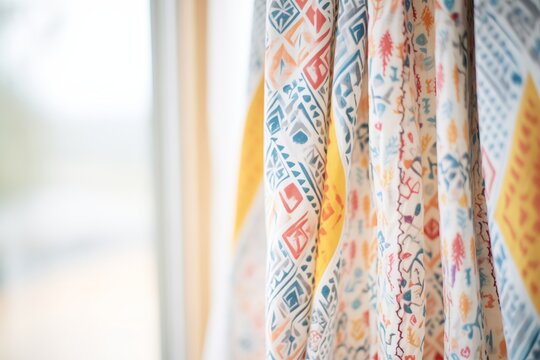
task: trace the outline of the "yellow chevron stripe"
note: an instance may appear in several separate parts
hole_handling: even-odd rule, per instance
[[[540,250],[540,242],[538,235],[540,228],[540,214],[538,210],[540,203],[540,145],[538,139],[540,139],[540,98],[531,74],[527,78],[515,124],[513,139],[508,162],[495,212],[495,218],[500,228],[506,244],[521,276],[523,282],[538,313],[540,314],[540,285],[537,281],[540,277],[540,261],[538,257]]]
[[[241,150],[240,168],[239,175],[237,195],[237,204],[235,224],[234,230],[233,245],[236,244],[240,231],[262,180],[263,170],[263,146],[264,100],[264,77],[261,75],[261,79],[257,87],[248,110],[245,125]]]
[[[318,284],[324,273],[331,259],[334,254],[340,239],[345,218],[346,211],[345,206],[346,194],[345,175],[337,141],[335,125],[332,114],[330,117],[329,136],[329,141],[327,153],[326,176],[324,184],[324,195],[321,210],[320,225],[315,272],[315,289],[317,289]]]

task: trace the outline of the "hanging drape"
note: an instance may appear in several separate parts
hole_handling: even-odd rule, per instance
[[[464,1],[268,1],[267,22],[265,125],[265,176],[268,240],[268,260],[266,291],[266,354],[271,358],[384,358],[388,359],[455,358],[506,358],[506,346],[495,276],[484,187],[477,110],[474,25],[472,3]],[[538,325],[538,312],[529,312],[525,321]],[[515,208],[512,217],[519,217],[520,200],[511,199]],[[538,233],[530,219],[531,241]],[[507,320],[508,334],[517,335]],[[538,250],[528,256],[537,260]],[[522,78],[533,88],[531,79]],[[530,105],[538,112],[538,103]]]
[[[503,317],[506,343],[509,359],[540,359],[540,145],[540,100],[538,91],[540,84],[540,1],[496,1],[476,0],[475,5],[475,38],[477,91],[482,162],[488,209],[488,220],[497,285]]]
[[[243,360],[262,359],[265,355],[264,326],[265,322],[264,307],[264,293],[266,250],[263,181],[263,149],[264,95],[263,66],[264,62],[265,0],[255,0],[253,10],[251,44],[248,77],[248,101],[240,151],[240,166],[238,177],[237,199],[232,247],[233,261],[230,277],[230,291],[226,292],[226,322],[225,333],[213,335],[227,338],[229,345],[224,353],[219,353],[219,358]]]
[[[233,359],[517,359],[540,358],[540,189],[540,101],[537,89],[540,82],[540,3],[527,0],[510,2],[478,0],[474,3],[463,0],[256,0],[250,71],[250,99],[242,149],[230,313],[230,352],[224,356]]]

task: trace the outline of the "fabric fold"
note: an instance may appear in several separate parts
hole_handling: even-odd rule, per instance
[[[382,1],[376,0],[267,0],[264,88],[264,195],[266,226],[265,352],[268,359],[504,359],[507,355],[501,309],[509,300],[499,298],[501,270],[509,267],[499,258],[494,258],[493,245],[501,257],[521,251],[517,245],[500,246],[499,235],[510,239],[499,204],[486,204],[485,155],[482,116],[478,117],[475,54],[475,26],[472,4],[464,0],[441,1],[435,0]],[[538,340],[532,325],[527,343],[521,342],[511,333],[512,354],[531,354]],[[535,107],[535,74],[526,87],[530,97],[523,114]],[[536,299],[523,304],[529,322],[538,325],[534,318]],[[529,281],[519,285],[532,294],[536,291]],[[484,97],[478,95],[481,113]],[[494,227],[493,213],[500,223]],[[504,325],[512,327],[506,315]]]
[[[311,308],[315,275],[315,260],[325,172],[328,135],[331,85],[332,52],[336,0],[304,1],[270,0],[267,5],[267,40],[265,70],[265,182],[268,250],[266,292],[266,335],[267,357],[278,359],[297,359],[305,356],[311,319]]]
[[[351,174],[353,145],[356,140],[356,124],[366,61],[367,27],[367,11],[365,1],[352,2],[340,1],[338,4],[333,57],[331,110],[329,129],[329,139],[325,172],[324,193],[321,209],[319,235],[317,244],[315,281],[307,358],[328,358],[333,352],[336,340],[335,333],[338,307],[341,302],[340,286],[343,246],[346,234],[343,230],[349,227],[348,209],[351,186],[349,180]]]
[[[539,203],[540,105],[540,5],[532,1],[403,0],[256,0],[250,67],[250,103],[243,140],[234,241],[234,261],[228,297],[230,350],[225,356],[234,359],[453,359],[527,359],[540,357],[540,272],[538,231],[540,227]]]

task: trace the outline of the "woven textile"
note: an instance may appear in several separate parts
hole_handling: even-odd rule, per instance
[[[540,5],[537,1],[393,0],[266,0],[256,0],[250,90],[253,96],[248,113],[242,153],[236,231],[236,257],[232,282],[230,323],[232,340],[230,359],[531,359],[540,358],[540,102]]]

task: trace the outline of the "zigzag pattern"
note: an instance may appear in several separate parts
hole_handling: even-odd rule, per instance
[[[537,283],[540,267],[537,257],[540,246],[535,236],[540,224],[537,210],[540,96],[539,48],[540,5],[528,0],[509,2],[477,1],[475,12],[465,0],[426,1],[338,0],[267,0],[258,0],[255,5],[249,89],[254,98],[249,109],[243,145],[235,236],[236,242],[230,311],[230,352],[223,356],[237,359],[267,358],[272,359],[505,359],[540,358],[540,289]],[[260,233],[265,212],[268,235],[267,250]],[[265,211],[258,181],[264,175]],[[266,283],[260,265],[266,255]],[[263,123],[262,106],[263,85],[265,94]],[[264,127],[264,146],[258,135]],[[264,84],[259,80],[264,63]],[[472,29],[475,15],[475,45]]]
[[[435,2],[421,0],[384,2],[380,0],[328,0],[313,2],[305,0],[269,0],[267,15],[265,150],[265,175],[267,227],[269,240],[267,278],[266,329],[267,356],[272,359],[381,358],[389,359],[452,358],[504,358],[504,338],[493,267],[480,158],[481,149],[476,114],[471,7],[463,0]]]
[[[539,268],[537,261],[538,252],[537,229],[533,231],[535,222],[539,223],[537,209],[533,210],[531,201],[538,186],[534,184],[539,168],[534,151],[538,151],[537,133],[540,104],[537,93],[540,86],[540,50],[532,45],[539,42],[540,17],[540,4],[533,1],[491,2],[482,0],[475,3],[476,68],[477,72],[480,138],[482,147],[482,163],[486,184],[489,212],[482,208],[478,215],[488,220],[496,278],[505,331],[505,343],[498,337],[489,338],[489,345],[496,347],[507,346],[509,359],[531,359],[540,357],[540,294],[536,291]],[[482,275],[483,282],[491,282],[494,275],[485,270]],[[486,243],[490,240],[483,220],[481,230]],[[491,297],[483,296],[486,302],[493,302]]]
[[[349,226],[346,211],[350,186],[347,180],[350,176],[352,151],[355,140],[355,133],[360,97],[360,89],[365,75],[364,71],[367,53],[367,11],[365,1],[339,1],[335,38],[332,98],[332,113],[333,123],[330,127],[330,143],[328,153],[328,163],[341,163],[341,166],[328,168],[325,184],[326,191],[322,206],[331,216],[322,215],[321,220],[317,262],[316,286],[313,298],[312,319],[309,331],[309,340],[307,358],[314,359],[322,359],[330,357],[334,349],[334,330],[336,325],[338,304],[340,300],[340,282],[342,251],[345,233],[341,230]]]
[[[315,3],[298,0],[270,0],[267,5],[267,32],[268,46],[266,50],[266,119],[265,123],[266,155],[266,201],[270,206],[267,212],[267,225],[269,248],[266,310],[268,320],[266,338],[268,357],[278,359],[294,359],[303,357],[306,350],[314,277],[316,241],[323,193],[323,186],[328,130],[330,95],[331,46],[334,26],[334,3],[328,0]]]

